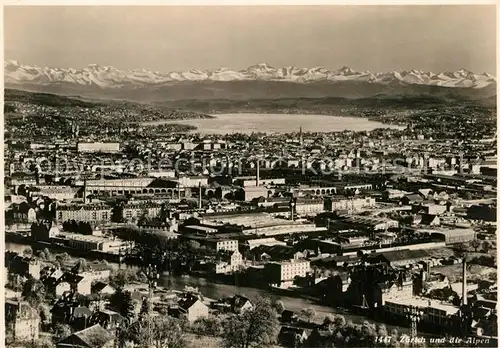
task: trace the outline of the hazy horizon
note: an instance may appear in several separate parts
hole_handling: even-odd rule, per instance
[[[272,66],[323,67],[332,71],[346,65],[356,70],[368,70],[376,72],[395,70],[454,71],[462,68],[480,73],[485,72],[496,74],[496,7],[492,5],[439,5],[399,6],[145,6],[4,6],[4,59],[18,60],[22,64],[80,69],[91,64],[107,65],[122,69],[143,69],[157,71],[178,71],[193,69],[218,69],[224,67],[240,70],[259,63],[266,63]]]

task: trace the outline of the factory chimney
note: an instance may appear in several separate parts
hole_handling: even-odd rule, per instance
[[[467,305],[467,284],[466,263],[466,258],[464,255],[463,260],[463,266],[462,264],[463,269],[463,273],[462,292],[462,305]]]
[[[300,134],[299,136],[300,146],[303,147],[303,137],[302,126],[300,126]]]
[[[87,181],[85,178],[84,180],[83,197],[83,201],[85,205],[87,202]]]
[[[199,209],[202,209],[202,191],[201,182],[199,182],[199,191],[198,206]]]
[[[260,166],[259,161],[260,163],[259,159],[257,159],[256,168],[256,186],[257,188],[260,184],[259,182],[260,180]]]

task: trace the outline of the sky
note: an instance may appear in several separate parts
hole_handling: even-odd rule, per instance
[[[275,67],[295,66],[300,67],[323,67],[332,70],[345,66],[358,70],[378,72],[397,70],[453,71],[463,68],[479,73],[483,72],[496,73],[496,13],[494,5],[472,6],[463,5],[459,6],[336,6],[207,6],[203,7],[143,6],[122,7],[112,6],[63,7],[47,6],[4,6],[4,50],[6,59],[14,59],[23,64],[80,69],[92,63],[124,69],[142,69],[165,72],[195,69],[217,69],[223,67],[242,69],[254,64],[265,63]]]

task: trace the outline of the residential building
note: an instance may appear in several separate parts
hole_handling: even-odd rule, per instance
[[[123,210],[123,218],[127,221],[136,220],[142,217],[154,218],[159,216],[162,209],[162,204],[153,202],[138,202],[132,201],[124,205]]]
[[[213,250],[218,251],[222,250],[231,251],[238,251],[238,244],[239,246],[238,240],[234,239],[230,239],[211,237],[207,237],[196,235],[188,234],[190,235],[182,235],[181,238],[195,241]]]
[[[70,272],[62,273],[62,276],[56,275],[46,277],[43,282],[49,292],[51,292],[57,297],[61,297],[64,293],[69,292],[76,292],[83,295],[87,295],[91,294],[91,287],[92,279],[79,275]]]
[[[209,307],[202,302],[199,297],[191,294],[188,294],[187,296],[179,300],[177,304],[169,308],[169,314],[177,317],[184,316],[190,322],[195,322],[198,318],[207,317],[209,313]]]
[[[30,276],[36,279],[40,279],[40,263],[37,259],[28,257],[24,257],[14,252],[7,251],[5,254],[5,261],[10,273],[14,274],[18,274],[24,277],[28,277]]]
[[[220,260],[215,262],[215,274],[221,274],[234,272],[240,269],[243,264],[243,260],[242,256],[240,252],[236,250],[237,251],[230,251],[226,252],[226,255],[222,256]]]
[[[111,221],[112,211],[112,207],[104,204],[73,204],[69,205],[59,205],[56,210],[56,216],[58,223],[61,223],[72,220],[93,223],[91,224],[106,223]]]
[[[224,298],[212,303],[212,307],[222,313],[232,313],[239,314],[244,312],[244,311],[253,309],[253,305],[249,299],[240,295],[236,295],[230,298]]]
[[[80,273],[80,275],[84,276],[92,280],[93,281],[108,280],[110,276],[112,271],[112,267],[111,266],[107,264],[97,263],[93,263],[91,264],[90,265],[90,270]]]
[[[116,291],[117,290],[110,285],[104,282],[96,282],[92,288],[92,293],[93,293],[106,296],[111,295],[113,295]]]
[[[300,346],[309,338],[308,333],[306,329],[302,328],[295,327],[289,326],[282,326],[278,335],[278,341],[282,346],[287,347],[295,347]]]
[[[5,299],[5,312],[6,336],[12,335],[10,336],[17,341],[34,341],[38,339],[39,335],[40,317],[37,311],[26,302],[20,301],[16,301]]]
[[[294,209],[296,214],[303,215],[315,215],[325,210],[325,206],[324,199],[312,199],[296,198]]]
[[[357,198],[349,198],[329,197],[325,199],[325,211],[343,211],[354,212],[362,210],[364,208],[370,208],[375,206],[375,199],[371,197]]]
[[[238,314],[244,312],[244,311],[253,309],[253,305],[249,299],[243,296],[239,295],[234,295],[229,301],[230,304],[233,312]]]
[[[56,346],[58,348],[93,348],[97,347],[104,348],[110,348],[114,347],[115,336],[106,330],[98,324],[97,324],[90,327],[80,331],[74,333],[58,342]]]
[[[310,265],[310,261],[306,260],[292,260],[284,262],[270,262],[265,265],[265,270],[270,284],[274,286],[281,287],[287,287],[293,284],[295,277],[305,277],[311,270]]]

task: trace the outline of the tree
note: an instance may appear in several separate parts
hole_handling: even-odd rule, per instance
[[[27,279],[18,274],[9,273],[8,276],[8,280],[6,286],[6,288],[8,288],[16,292],[22,291],[26,280]]]
[[[224,346],[228,348],[239,348],[262,347],[267,346],[275,342],[279,328],[279,322],[277,318],[277,314],[269,299],[260,298],[256,301],[255,305],[252,309],[245,311],[241,314],[229,316],[223,323],[224,333]]]
[[[155,348],[185,348],[187,345],[184,335],[184,323],[179,319],[167,316],[155,316],[157,317],[152,317],[145,321],[137,321],[129,327],[127,336],[140,347],[149,347],[149,343],[151,342]],[[150,326],[148,320],[150,320]]]
[[[388,333],[387,328],[384,324],[382,324],[378,326],[377,331],[377,335],[380,337],[388,337]]]
[[[69,263],[67,262],[71,261],[71,257],[65,251],[64,253],[58,254],[55,257],[56,261],[57,261],[62,264]]]
[[[27,302],[36,307],[43,302],[46,293],[44,285],[41,281],[36,279],[30,276],[23,287],[21,295]]]
[[[280,315],[284,312],[285,308],[283,301],[279,300],[278,300],[274,302],[274,307],[277,313]]]
[[[372,346],[375,341],[377,336],[377,332],[376,325],[368,322],[369,321],[364,321],[361,328],[362,338],[363,341],[368,343],[367,345]]]
[[[475,252],[477,252],[478,248],[481,246],[481,242],[479,240],[475,239],[470,242],[470,246],[473,247]]]
[[[137,280],[137,276],[132,270],[128,269],[121,269],[123,270],[118,270],[110,275],[109,280],[110,285],[116,288],[122,288],[126,285],[133,281]]]
[[[124,317],[130,321],[135,317],[135,312],[134,308],[135,308],[131,294],[129,291],[123,291],[123,289],[118,289],[110,298],[110,306],[113,308]]]
[[[463,198],[466,200],[471,200],[473,197],[472,193],[468,191],[465,191],[463,195]]]
[[[334,320],[334,324],[336,328],[343,328],[346,324],[346,320],[344,316],[342,315],[335,315]]]
[[[74,272],[77,273],[86,272],[91,270],[91,266],[88,264],[86,259],[82,258],[80,258],[73,269]]]
[[[215,316],[210,316],[208,317],[202,317],[195,321],[196,329],[199,334],[204,335],[216,337],[222,335],[222,322],[220,318]]]
[[[50,324],[51,322],[52,315],[51,311],[52,307],[49,303],[45,302],[43,302],[38,306],[38,310],[40,315],[41,322],[44,324]]]
[[[124,205],[123,201],[118,201],[113,207],[111,213],[111,221],[117,223],[125,222],[124,221],[123,214],[124,207]]]
[[[325,327],[332,328],[330,327],[334,326],[334,317],[332,315],[328,314],[324,317],[323,324]]]
[[[315,310],[311,307],[303,309],[300,311],[300,315],[306,319],[309,323],[313,320],[316,315],[316,314]]]
[[[33,256],[33,251],[31,247],[29,246],[23,250],[23,256],[25,256],[29,257]]]
[[[139,320],[141,321],[146,320],[150,317],[147,317],[152,314],[152,307],[148,297],[145,297],[142,302],[141,307],[139,314]]]
[[[55,345],[50,339],[46,338],[40,338],[34,341],[24,342],[23,343],[23,347],[28,348],[55,348]],[[17,344],[16,347],[19,347]]]
[[[43,250],[44,256],[45,254],[45,259],[50,262],[54,261],[55,260],[55,256],[50,252],[48,248],[44,248]]]
[[[67,324],[61,323],[57,323],[54,328],[53,341],[56,343],[65,338],[71,335],[73,331],[71,327]]]
[[[78,225],[78,230],[77,228],[78,233],[85,235],[92,235],[93,230],[91,225],[87,222],[80,222]]]
[[[199,242],[192,240],[190,240],[187,245],[189,250],[193,252],[196,252],[199,248],[200,250],[201,244]]]
[[[488,252],[491,248],[491,243],[488,241],[484,241],[482,244],[482,250],[484,253],[488,253]]]

